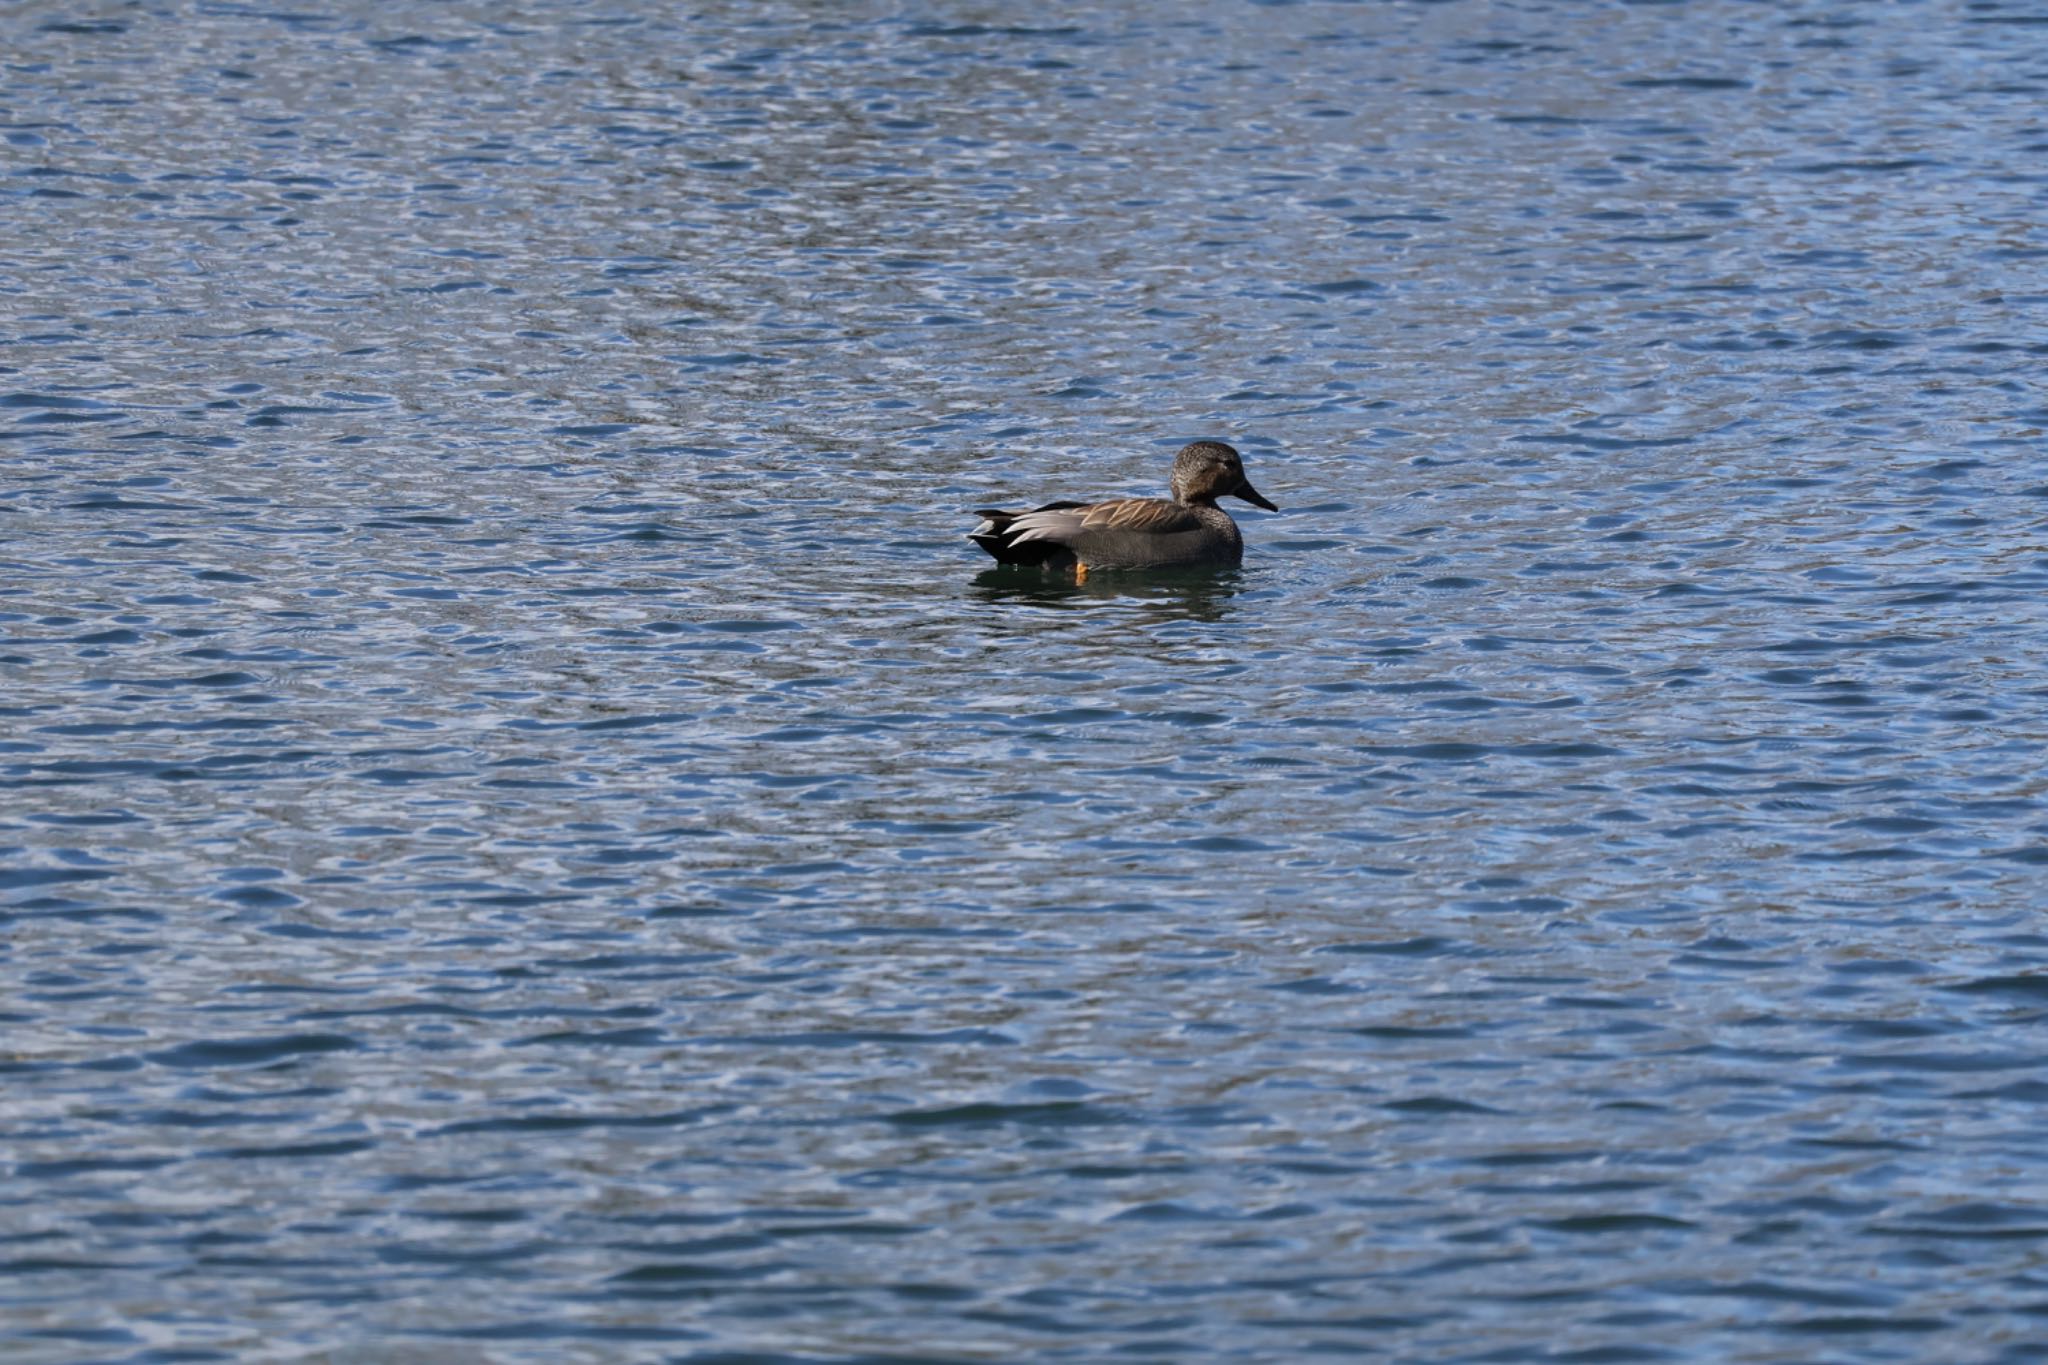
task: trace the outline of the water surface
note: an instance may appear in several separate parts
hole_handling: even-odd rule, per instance
[[[2048,427],[2048,27],[2017,5],[1123,3],[1062,9],[711,3],[689,12],[540,0],[272,10],[217,2],[17,10],[1,20],[0,382],[0,1353],[22,1361],[481,1357],[506,1360],[2035,1360],[2048,1351],[2044,1140]],[[1160,487],[1175,446],[1228,438],[1282,514],[1245,513],[1245,566],[1214,578],[1061,582],[990,571],[966,508]]]

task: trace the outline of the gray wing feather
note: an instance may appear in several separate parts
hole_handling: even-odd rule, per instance
[[[1020,515],[1011,524],[1013,544],[1042,540],[1068,545],[1085,532],[1107,531],[1162,535],[1198,529],[1201,522],[1186,508],[1164,499],[1129,498],[1071,507],[1045,508]]]
[[[1010,523],[1012,545],[1044,540],[1062,544],[1083,529],[1085,514],[1089,508],[1044,509],[1022,514]]]

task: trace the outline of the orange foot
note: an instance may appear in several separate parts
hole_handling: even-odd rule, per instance
[[[1075,580],[1077,584],[1087,581],[1088,569],[1085,563],[1077,561],[1075,565]]]

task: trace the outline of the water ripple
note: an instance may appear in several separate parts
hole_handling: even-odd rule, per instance
[[[0,334],[0,1017],[8,1025],[0,1353],[26,1361],[200,1359],[271,1349],[811,1362],[1071,1358],[1591,1360],[2038,1358],[2043,999],[2042,516],[2040,18],[2003,4],[1844,12],[1725,4],[1491,11],[1208,1],[1047,21],[783,6],[683,14],[449,6],[5,17],[9,317]],[[1244,568],[1195,580],[1061,582],[989,569],[963,538],[971,507],[1158,487],[1173,447],[1200,433],[1234,440],[1284,513],[1247,513]]]

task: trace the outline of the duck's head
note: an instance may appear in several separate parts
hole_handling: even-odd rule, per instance
[[[1246,477],[1239,452],[1227,444],[1218,441],[1202,440],[1185,445],[1176,455],[1171,482],[1174,500],[1186,504],[1214,501],[1222,496],[1234,496],[1272,512],[1280,510],[1256,490]]]

